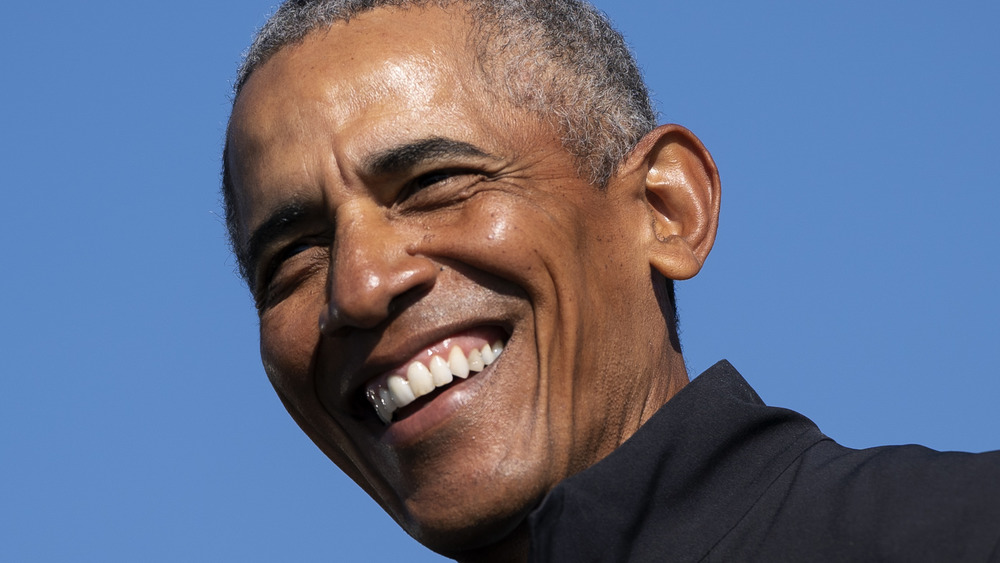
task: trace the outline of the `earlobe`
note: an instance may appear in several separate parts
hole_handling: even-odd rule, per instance
[[[667,278],[677,280],[691,278],[699,272],[715,240],[720,204],[720,183],[717,169],[711,156],[699,140],[688,130],[678,125],[662,125],[643,138],[630,155],[625,168],[644,172],[646,207],[650,217],[649,252],[650,265]]]

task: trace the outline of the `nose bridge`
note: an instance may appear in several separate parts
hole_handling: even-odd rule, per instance
[[[319,321],[325,333],[347,326],[371,328],[387,318],[393,311],[394,300],[411,290],[432,284],[436,270],[427,257],[413,253],[405,230],[391,220],[380,206],[371,201],[358,201],[341,205],[336,214],[336,229],[328,279],[328,307]]]
[[[336,293],[352,292],[354,285],[359,289],[375,290],[382,284],[387,264],[391,259],[390,254],[394,252],[394,235],[389,227],[385,218],[378,210],[359,204],[342,206],[338,211],[336,219],[335,250],[332,257],[331,268],[331,283]]]

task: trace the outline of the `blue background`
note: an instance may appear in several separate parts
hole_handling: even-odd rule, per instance
[[[313,446],[286,415],[264,376],[257,353],[255,312],[227,250],[217,191],[219,158],[229,106],[228,92],[239,56],[273,4],[261,0],[16,3],[6,6],[0,27],[0,115],[2,384],[0,388],[0,561],[333,561],[440,560],[406,536]],[[918,442],[937,448],[979,451],[1000,448],[998,412],[999,225],[1000,81],[996,2],[613,2],[598,2],[625,33],[648,77],[664,121],[683,123],[699,135],[715,156],[723,175],[723,215],[716,247],[701,275],[678,286],[686,358],[694,375],[724,356],[732,361],[770,404],[792,407],[812,417],[826,433],[851,446]]]

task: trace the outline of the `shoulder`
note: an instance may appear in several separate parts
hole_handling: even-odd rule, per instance
[[[903,561],[1000,561],[1000,451],[977,454],[935,451],[919,446],[899,446],[852,450],[828,440],[815,444],[782,474],[726,538],[713,550],[717,554],[743,553],[750,560],[788,561],[805,559]]]

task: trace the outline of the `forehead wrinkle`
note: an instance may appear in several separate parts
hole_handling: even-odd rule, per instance
[[[404,54],[397,57],[387,58],[380,61],[365,72],[362,78],[374,87],[358,95],[358,100],[368,104],[375,104],[393,95],[404,94],[413,104],[429,104],[434,101],[435,93],[439,88],[441,80],[435,71],[441,65],[423,57],[417,57],[411,54]]]

